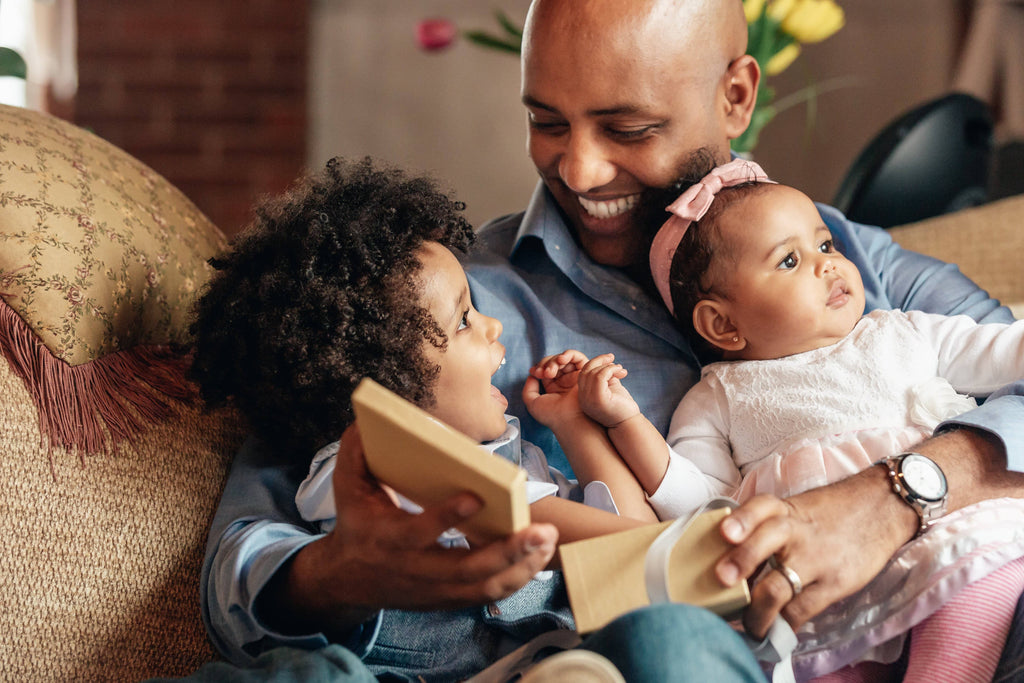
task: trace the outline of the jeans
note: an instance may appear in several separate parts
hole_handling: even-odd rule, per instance
[[[714,681],[718,683],[764,683],[765,676],[742,640],[722,619],[703,609],[677,604],[663,604],[630,612],[586,638],[580,647],[602,654],[616,665],[629,683],[654,683],[698,681]],[[224,662],[206,664],[185,680],[197,682],[254,683],[258,681],[297,683],[314,680],[332,683],[371,683],[377,680],[355,655],[339,645],[333,644],[318,650],[304,650],[288,647],[278,647],[260,655],[250,667],[243,668]],[[381,680],[398,680],[385,676]]]
[[[1013,623],[993,679],[994,683],[1024,683],[1024,595],[1018,600]]]
[[[665,603],[628,613],[586,638],[581,647],[601,654],[614,663],[629,683],[640,682],[737,681],[765,683],[766,677],[743,640],[725,621],[706,610],[686,605]]]

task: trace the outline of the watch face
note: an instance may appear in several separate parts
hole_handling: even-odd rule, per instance
[[[921,456],[909,455],[901,462],[901,474],[908,489],[916,495],[926,500],[936,501],[942,498],[945,494],[946,485],[941,471],[929,460]]]

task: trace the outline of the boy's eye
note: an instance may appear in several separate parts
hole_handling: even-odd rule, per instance
[[[792,269],[796,267],[798,262],[798,258],[794,252],[791,252],[782,259],[777,267],[778,269],[787,270]]]
[[[820,245],[819,250],[822,253],[826,253],[826,254],[835,252],[834,242],[830,239],[825,241]]]
[[[458,327],[459,332],[464,329],[469,327],[469,322],[468,318],[469,314],[468,308],[462,315]]]

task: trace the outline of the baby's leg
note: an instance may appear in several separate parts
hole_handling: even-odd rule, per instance
[[[970,682],[991,680],[1007,638],[1017,600],[1024,590],[1024,558],[1019,558],[980,580],[969,585],[930,617],[912,629],[907,670],[904,681],[914,683],[919,681]]]

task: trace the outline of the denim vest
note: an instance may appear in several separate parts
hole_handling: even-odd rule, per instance
[[[513,595],[488,605],[447,611],[421,612],[386,610],[382,612],[377,637],[362,662],[382,681],[453,681],[467,678],[481,670],[508,652],[536,636],[554,629],[573,629],[574,625],[561,572],[544,572],[548,579],[534,579]]]

